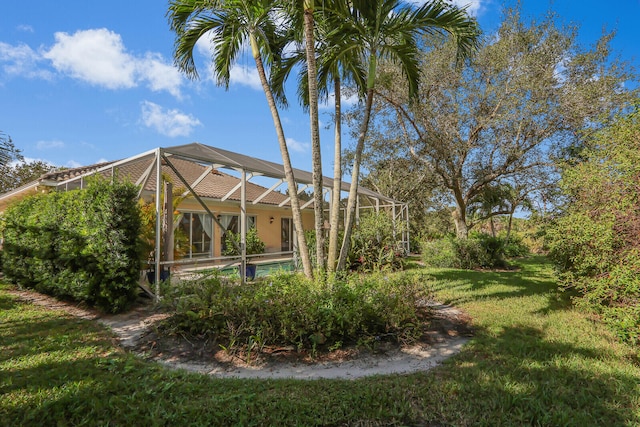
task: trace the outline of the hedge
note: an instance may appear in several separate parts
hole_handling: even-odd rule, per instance
[[[110,183],[104,180],[91,181],[86,189],[66,192],[55,192],[29,197],[11,207],[5,212],[3,260],[2,265],[6,278],[15,284],[59,297],[82,301],[108,312],[114,313],[124,310],[136,297],[140,266],[140,251],[139,238],[141,226],[136,186],[126,183]]]

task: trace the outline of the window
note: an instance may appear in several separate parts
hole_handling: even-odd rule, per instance
[[[224,252],[226,249],[226,232],[230,231],[237,235],[240,231],[240,215],[228,215],[220,215],[218,218],[220,222],[223,226],[224,230],[221,234],[221,238],[220,242],[221,248],[221,252]],[[247,229],[256,227],[256,216],[247,216]]]
[[[213,221],[210,215],[203,213],[185,212],[180,214],[180,218],[178,224],[178,231],[176,235],[176,246],[181,247],[186,247],[182,252],[182,256],[187,258],[204,257],[211,257],[213,254],[212,249],[213,227]]]

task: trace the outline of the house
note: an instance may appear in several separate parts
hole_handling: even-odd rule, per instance
[[[82,188],[90,175],[101,175],[109,179],[128,180],[140,187],[140,198],[154,205],[159,217],[175,225],[168,230],[175,229],[186,242],[186,249],[175,260],[171,254],[162,260],[154,259],[157,270],[166,265],[186,265],[210,263],[224,263],[228,257],[222,257],[226,231],[243,234],[248,228],[255,227],[260,237],[265,243],[267,255],[291,257],[295,252],[295,235],[283,165],[197,143],[183,145],[151,150],[122,160],[48,173],[31,183],[0,196],[0,213],[10,203],[47,188],[61,191]],[[397,221],[408,221],[408,209],[406,205],[360,186],[359,191],[359,209],[387,209]],[[314,229],[313,201],[307,198],[301,204],[304,230]],[[295,168],[294,175],[302,199],[305,190],[312,189],[312,174]],[[178,202],[174,209],[165,209],[160,201],[165,200],[169,206],[173,206],[171,200],[176,189],[180,190]],[[331,178],[323,177],[324,195],[329,194],[334,184]],[[161,251],[161,239],[156,237],[155,253],[173,254],[172,250]],[[163,186],[156,186],[157,182],[168,182],[174,188],[165,195]],[[173,247],[173,234],[165,231],[165,243]],[[405,230],[400,238],[407,247],[409,238]],[[159,220],[156,225],[156,236],[160,236],[162,228]],[[342,182],[342,192],[348,192],[350,184]],[[243,255],[242,262],[247,262]]]

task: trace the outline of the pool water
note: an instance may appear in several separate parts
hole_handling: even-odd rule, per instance
[[[290,272],[295,270],[293,261],[289,260],[285,261],[279,261],[266,263],[254,264],[257,266],[256,271],[256,278],[264,277],[275,273],[279,271],[283,271]],[[221,269],[221,273],[227,275],[238,275],[238,267],[236,266]]]

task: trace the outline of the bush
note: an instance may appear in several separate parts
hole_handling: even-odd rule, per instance
[[[135,298],[139,277],[139,249],[140,219],[137,203],[137,188],[130,184],[111,184],[98,180],[91,183],[87,189],[40,195],[28,198],[9,208],[5,216],[3,261],[6,277],[14,283],[56,296],[87,302],[109,312],[120,312]]]
[[[434,240],[428,240],[421,243],[421,259],[427,266],[443,268],[459,268],[460,263],[454,238],[450,237]]]
[[[396,236],[401,235],[402,230],[398,229],[398,223],[394,231],[394,225],[392,219],[385,213],[379,213],[362,216],[352,235],[351,249],[349,255],[349,261],[351,266],[354,270],[365,271],[399,270],[403,268],[403,262],[404,250],[400,247]]]
[[[416,274],[400,274],[384,277],[379,275],[351,277],[326,284],[310,281],[299,275],[282,273],[240,287],[217,273],[165,289],[165,299],[177,313],[165,323],[165,327],[184,333],[213,337],[221,347],[231,350],[257,351],[266,346],[292,345],[300,349],[335,349],[348,344],[370,344],[380,340],[411,342],[420,336],[422,315],[420,302],[424,297],[424,278]]]
[[[504,252],[503,239],[485,234],[475,234],[466,239],[458,239],[454,237],[447,237],[442,239],[424,242],[422,245],[422,259],[425,264],[432,267],[457,268],[465,269],[486,268],[498,268],[505,267],[506,263],[503,256]]]
[[[467,239],[458,239],[454,240],[455,247],[459,262],[458,268],[466,269],[470,269],[486,267],[492,267],[491,258],[487,249],[483,244],[483,240],[474,236]]]
[[[401,224],[396,224],[395,230],[391,217],[385,213],[372,213],[360,217],[358,223],[354,228],[351,238],[350,248],[346,261],[347,266],[351,271],[372,272],[401,270],[404,266],[403,260],[405,255],[405,249],[396,237],[402,235]],[[315,230],[307,230],[304,235],[309,251],[310,259],[313,267],[317,269],[316,250],[316,235]],[[325,254],[328,250],[329,238],[325,238]],[[343,238],[343,231],[340,230],[338,239],[340,243]]]
[[[576,300],[579,305],[595,312],[623,339],[636,345],[640,342],[640,248],[640,193],[637,188],[640,175],[640,141],[637,136],[640,132],[640,110],[620,120],[613,125],[596,133],[594,141],[589,141],[581,155],[581,159],[567,166],[563,172],[561,187],[570,202],[563,211],[545,230],[545,237],[550,257],[556,264],[561,273],[561,279],[564,287],[577,289],[581,296]]]
[[[512,234],[508,241],[504,241],[503,246],[503,255],[509,258],[523,257],[529,255],[531,252],[528,245],[524,241],[524,239],[517,235]]]
[[[246,255],[262,254],[265,250],[265,243],[261,240],[255,227],[252,227],[247,230],[245,239],[246,245]],[[239,247],[241,242],[241,237],[240,233],[234,233],[230,230],[225,231],[225,248],[223,252],[224,257],[225,256],[241,255],[236,247]]]

